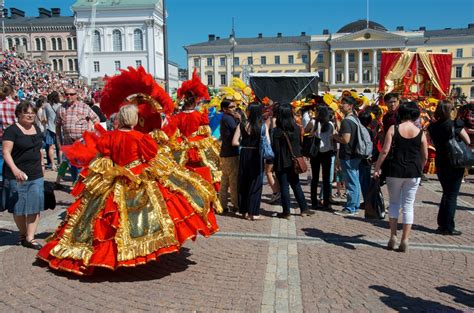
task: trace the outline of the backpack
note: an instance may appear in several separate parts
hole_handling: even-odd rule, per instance
[[[371,157],[372,153],[373,146],[372,139],[368,131],[360,122],[358,118],[353,115],[346,117],[357,125],[357,138],[356,145],[354,149],[355,154],[361,158],[366,159]]]

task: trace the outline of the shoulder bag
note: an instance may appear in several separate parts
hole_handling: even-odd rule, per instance
[[[453,168],[464,168],[474,166],[474,156],[470,148],[461,140],[458,141],[456,138],[455,129],[453,125],[451,137],[448,142],[448,157],[450,164]]]
[[[292,159],[294,172],[297,174],[305,173],[308,169],[306,163],[303,156],[299,157],[298,157],[294,154],[291,143],[286,132],[283,132],[284,136],[286,139],[289,149]]]

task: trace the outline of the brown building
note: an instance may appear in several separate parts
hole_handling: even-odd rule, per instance
[[[60,8],[53,8],[49,10],[44,8],[39,8],[38,17],[26,17],[24,11],[15,8],[11,8],[8,16],[8,9],[4,9],[4,30],[5,37],[0,40],[0,46],[3,51],[4,44],[7,50],[15,50],[21,56],[33,59],[40,59],[51,64],[52,69],[59,72],[63,72],[69,76],[74,77],[78,77],[78,63],[76,31],[73,16],[61,16]]]

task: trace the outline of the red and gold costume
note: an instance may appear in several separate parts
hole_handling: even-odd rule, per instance
[[[195,71],[192,80],[185,81],[182,86],[177,92],[179,99],[183,99],[192,109],[182,111],[174,115],[169,118],[169,123],[164,130],[170,137],[170,141],[169,145],[172,151],[173,156],[177,163],[199,174],[205,179],[213,184],[218,191],[221,177],[220,152],[219,142],[212,136],[212,132],[209,126],[208,111],[200,112],[194,109],[196,103],[202,100],[209,100],[209,94],[206,86],[202,84]]]
[[[134,266],[157,260],[160,255],[178,251],[185,240],[195,239],[198,233],[207,237],[218,231],[214,210],[221,210],[220,204],[213,186],[197,174],[175,163],[166,145],[158,146],[156,138],[138,131],[116,130],[99,135],[84,133],[85,144],[77,142],[64,150],[70,162],[83,167],[79,180],[75,185],[72,194],[77,198],[67,210],[67,216],[39,253],[38,257],[48,262],[51,268],[72,272],[80,275],[92,273],[95,267],[102,267],[113,269],[123,266]],[[162,141],[168,138],[161,132],[153,133]]]

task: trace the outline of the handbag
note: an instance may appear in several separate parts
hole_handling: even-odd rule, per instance
[[[368,189],[367,198],[365,202],[365,218],[370,219],[384,219],[386,214],[385,211],[385,204],[383,194],[380,187],[380,179],[373,178]]]
[[[319,152],[321,144],[321,138],[314,133],[313,135],[304,136],[303,138],[302,149],[301,151],[303,156],[310,158],[313,158],[317,156]],[[318,122],[318,126],[319,128],[319,124]],[[313,129],[311,132],[313,133]]]
[[[286,139],[289,149],[292,159],[294,172],[297,174],[305,173],[306,172],[308,168],[307,167],[306,162],[302,156],[300,157],[295,156],[295,155],[293,151],[291,143],[286,133],[284,131],[283,133]]]
[[[53,184],[49,182],[45,182],[44,185],[44,209],[47,210],[47,209],[54,210],[56,206],[56,198],[54,192],[54,186]]]
[[[273,160],[274,158],[274,153],[270,144],[267,139],[266,134],[266,129],[264,123],[262,126],[261,133],[260,148],[261,154],[265,160]]]
[[[454,127],[453,125],[452,130],[452,135],[448,142],[448,157],[450,164],[453,168],[464,168],[474,166],[474,156],[470,148],[461,140],[457,141]]]

